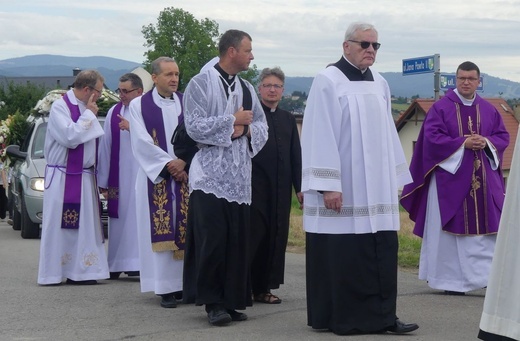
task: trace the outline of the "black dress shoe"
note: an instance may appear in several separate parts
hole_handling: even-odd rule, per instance
[[[138,271],[129,271],[124,273],[128,275],[127,276],[131,277],[135,277],[140,276],[140,272]]]
[[[231,316],[231,320],[234,321],[244,321],[248,319],[248,316],[244,313],[239,312],[235,310],[229,309],[227,309],[227,313]]]
[[[387,328],[386,331],[397,334],[402,334],[411,332],[418,329],[419,327],[417,324],[413,323],[404,323],[397,319],[394,325],[390,327]]]
[[[77,281],[67,278],[66,283],[72,285],[94,285],[98,283],[96,280],[85,280]]]
[[[110,278],[111,280],[118,279],[121,274],[121,272],[110,272]]]
[[[465,294],[465,292],[452,291],[446,290],[444,291],[445,295],[460,296],[464,296]]]
[[[160,296],[162,297],[160,305],[164,308],[176,308],[177,306],[177,302],[172,292],[168,294],[161,294]]]
[[[217,326],[222,326],[228,324],[232,321],[232,318],[230,314],[224,308],[220,307],[218,307],[211,309],[207,314],[209,323],[212,325]]]

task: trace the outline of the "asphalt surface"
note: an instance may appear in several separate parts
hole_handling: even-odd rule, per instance
[[[50,287],[41,287],[36,284],[40,240],[22,240],[19,231],[14,231],[3,219],[0,223],[0,340],[299,340],[392,340],[455,341],[476,340],[484,298],[485,290],[472,292],[465,296],[446,296],[439,292],[431,289],[425,283],[418,280],[415,272],[399,271],[398,315],[403,321],[419,323],[420,329],[408,335],[382,335],[338,336],[329,332],[312,330],[306,323],[305,272],[305,257],[301,254],[287,253],[285,283],[280,289],[272,292],[284,300],[281,304],[273,305],[258,303],[246,310],[249,320],[242,322],[233,322],[227,327],[214,327],[208,324],[204,308],[191,305],[180,305],[174,309],[164,309],[159,306],[160,298],[151,293],[141,293],[138,278],[126,277],[113,281],[105,280],[94,286],[73,286],[64,284]]]

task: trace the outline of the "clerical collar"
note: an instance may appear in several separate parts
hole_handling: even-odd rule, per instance
[[[353,64],[343,55],[343,57],[350,65],[359,70],[360,70],[363,75],[368,69],[369,68],[361,69]]]
[[[369,67],[363,71],[362,71],[345,58],[345,56],[342,56],[339,61],[331,65],[336,67],[345,74],[346,77],[351,81],[374,81],[373,75]]]
[[[476,94],[474,93],[472,99],[468,99],[462,96],[458,91],[459,90],[455,88],[453,91],[459,98],[464,106],[472,106],[476,98]]]
[[[164,99],[176,100],[175,99],[172,92],[172,95],[170,97],[166,97],[161,94],[158,92],[157,92],[160,97]]]
[[[264,110],[264,112],[272,112],[270,113],[276,112],[277,108],[278,107],[272,108],[266,105],[262,102],[261,103],[261,104]]]
[[[223,81],[224,80],[230,85],[234,82],[236,75],[230,75],[225,71],[222,68],[219,64],[218,62],[214,67],[219,72],[222,77]]]

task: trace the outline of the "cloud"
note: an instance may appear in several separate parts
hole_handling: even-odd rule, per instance
[[[402,59],[441,54],[441,72],[453,72],[458,64],[465,60],[475,61],[485,73],[504,78],[520,81],[520,45],[516,36],[520,30],[520,1],[458,0],[438,0],[434,3],[409,0],[330,0],[325,2],[305,0],[221,0],[217,1],[197,0],[163,0],[151,1],[121,0],[79,2],[60,0],[49,2],[30,0],[7,5],[7,1],[0,0],[0,45],[0,60],[24,55],[43,53],[77,56],[101,55],[141,62],[146,49],[141,31],[143,25],[155,24],[160,12],[167,7],[183,8],[199,19],[208,18],[217,21],[221,32],[234,27],[252,34],[255,63],[260,68],[278,65],[290,76],[313,76],[321,69],[341,56],[341,43],[348,24],[354,21],[367,21],[376,25],[382,45],[374,67],[380,71],[401,71]]]

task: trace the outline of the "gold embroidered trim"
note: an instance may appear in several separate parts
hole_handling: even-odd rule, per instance
[[[66,225],[74,226],[78,226],[77,225],[79,221],[79,212],[76,211],[78,210],[72,209],[67,209],[63,214],[63,218],[62,218]]]

